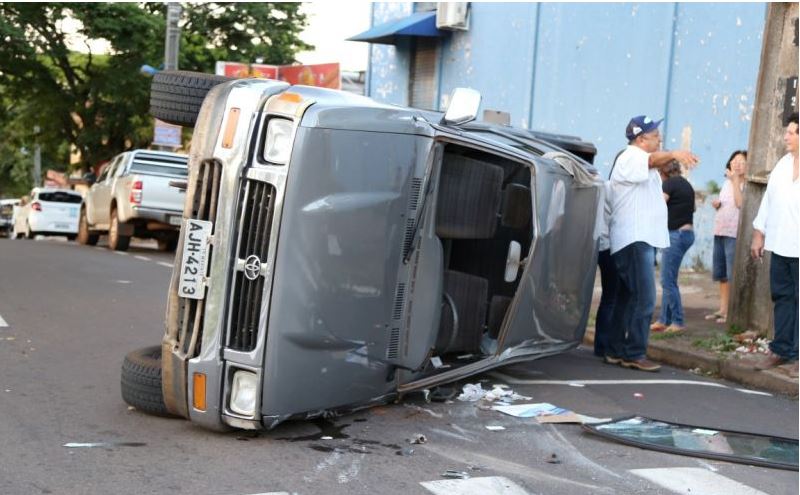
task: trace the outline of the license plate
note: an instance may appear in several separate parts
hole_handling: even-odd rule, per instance
[[[180,226],[182,223],[182,217],[180,216],[169,216],[168,219],[168,223],[171,225]]]
[[[203,299],[205,294],[207,265],[208,265],[208,240],[212,231],[212,222],[193,219],[185,219],[183,226],[184,234],[182,259],[180,269],[178,295],[185,298],[194,299]]]

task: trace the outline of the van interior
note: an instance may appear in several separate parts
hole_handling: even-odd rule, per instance
[[[507,260],[514,259],[512,244],[518,243],[517,259],[529,251],[532,239],[532,205],[530,169],[520,162],[466,147],[449,144],[444,149],[439,176],[435,215],[436,231],[443,248],[443,288],[440,324],[432,356],[438,356],[450,369],[471,363],[495,352],[498,334],[520,280],[521,267],[507,275]]]

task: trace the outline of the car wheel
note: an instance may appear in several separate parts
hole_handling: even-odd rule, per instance
[[[65,236],[68,241],[75,241],[77,237],[77,235],[75,234],[69,234]]]
[[[175,251],[178,241],[177,235],[164,238],[157,238],[158,250],[168,252]]]
[[[96,245],[99,238],[99,234],[92,234],[89,229],[88,222],[86,216],[86,212],[82,208],[79,220],[79,228],[77,236],[78,243],[82,245]]]
[[[128,249],[130,242],[130,236],[122,235],[120,233],[120,228],[118,216],[115,209],[111,211],[111,219],[108,236],[108,241],[110,249],[117,251],[125,251]]]
[[[121,370],[121,394],[124,401],[138,410],[149,414],[161,416],[175,416],[168,412],[163,399],[161,365],[161,346],[150,346],[133,351],[127,354],[124,359]]]
[[[171,124],[193,127],[195,123],[203,101],[208,91],[217,85],[234,79],[229,77],[185,71],[162,71],[155,74],[151,83],[150,104],[150,112],[153,117]]]

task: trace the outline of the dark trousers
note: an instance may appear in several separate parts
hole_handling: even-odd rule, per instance
[[[617,321],[622,323],[609,331],[607,355],[633,361],[645,358],[648,343],[650,322],[653,314],[656,299],[654,266],[655,256],[653,247],[643,242],[635,242],[614,253],[612,257],[619,276],[619,287],[611,321]]]
[[[619,277],[611,255],[609,250],[605,250],[598,253],[598,265],[600,270],[601,278],[602,292],[596,316],[594,347],[594,355],[603,357],[608,351],[608,336],[614,326],[622,326],[621,322],[615,322],[613,319],[613,311],[615,306],[619,284]]]
[[[775,354],[787,360],[798,360],[798,258],[785,257],[772,253],[770,269],[770,283],[771,295],[774,306],[774,327],[775,331],[774,338],[770,345],[770,350]]]

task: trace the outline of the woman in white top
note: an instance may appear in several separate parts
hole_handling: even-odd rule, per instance
[[[717,210],[714,226],[714,241],[712,279],[719,282],[720,296],[720,303],[718,311],[705,316],[706,320],[714,320],[718,323],[726,323],[729,295],[729,288],[733,273],[733,265],[740,209],[743,203],[743,190],[745,181],[747,150],[736,150],[731,155],[726,165],[726,179],[720,192],[719,199],[712,200],[712,206]]]

